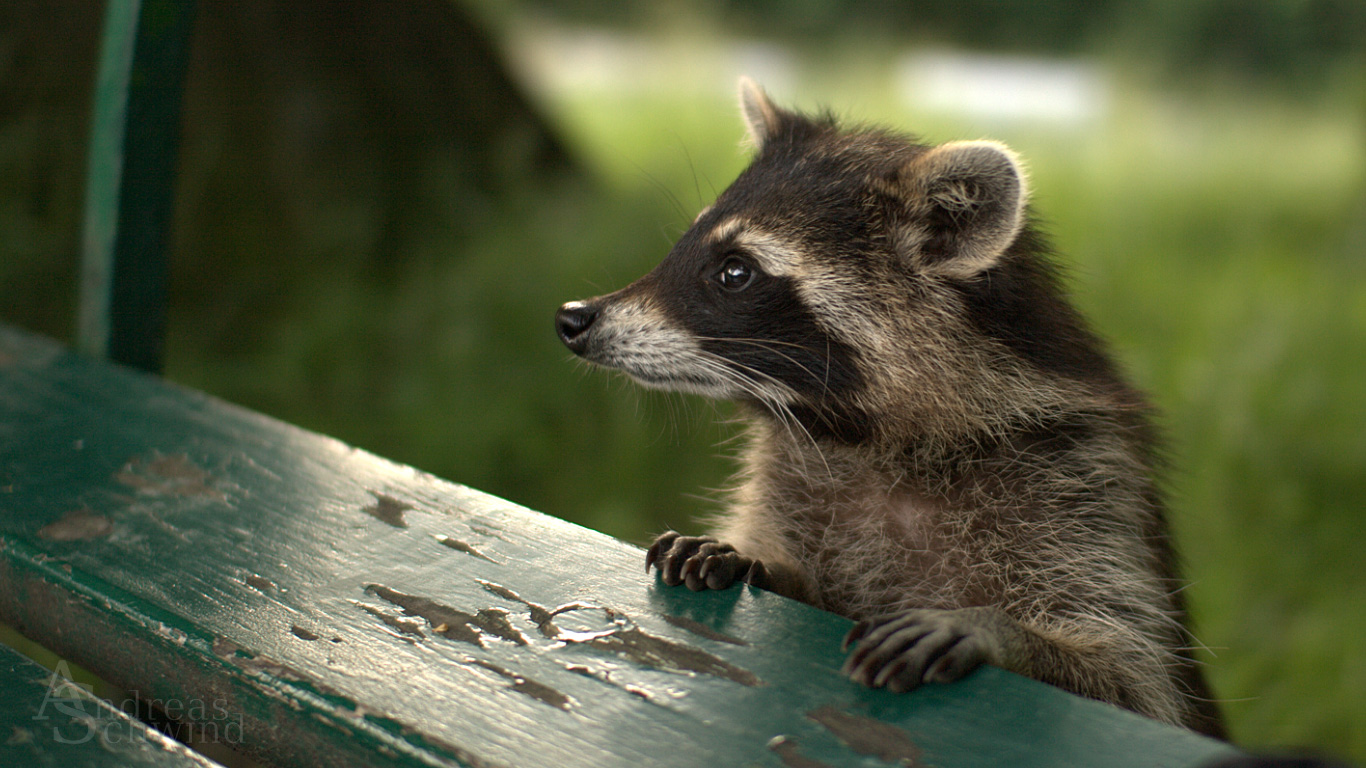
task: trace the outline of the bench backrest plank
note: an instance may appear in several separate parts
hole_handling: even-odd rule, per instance
[[[107,5],[96,83],[83,224],[81,286],[77,344],[81,351],[147,370],[161,369],[166,303],[166,240],[171,217],[180,120],[180,105],[195,7],[194,0],[111,0]]]
[[[52,672],[10,648],[0,645],[0,721],[8,726],[0,743],[0,766],[82,766],[86,768],[211,768],[218,765],[110,705],[71,681],[60,668]]]

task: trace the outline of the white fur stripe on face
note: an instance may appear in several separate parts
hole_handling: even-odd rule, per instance
[[[800,252],[787,241],[770,233],[752,228],[744,219],[730,218],[717,225],[707,236],[708,241],[718,244],[727,240],[754,260],[756,266],[766,273],[775,276],[794,277],[802,274]]]
[[[743,219],[736,217],[732,217],[719,223],[707,234],[706,238],[709,243],[716,244],[732,238],[747,225]]]

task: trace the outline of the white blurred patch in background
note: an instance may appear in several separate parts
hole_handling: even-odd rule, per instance
[[[920,110],[935,111],[964,116],[980,122],[1000,124],[1047,123],[1062,127],[1086,128],[1104,118],[1111,100],[1111,87],[1107,76],[1098,65],[1079,60],[975,54],[947,51],[909,53],[897,61],[895,91],[908,106]]]
[[[887,94],[897,106],[919,116],[940,116],[990,133],[1040,129],[1074,137],[1095,129],[1110,116],[1115,99],[1110,74],[1103,66],[1090,60],[1040,56],[993,55],[938,48],[862,58],[862,66],[845,71],[843,77],[857,76],[857,83],[832,81],[818,57],[805,57],[800,50],[774,41],[729,38],[723,35],[655,34],[530,22],[512,31],[508,49],[513,67],[524,84],[544,96],[562,94],[648,96],[668,94],[684,98],[731,94],[740,75],[750,76],[786,103],[799,95],[812,102],[856,110],[845,93]]]

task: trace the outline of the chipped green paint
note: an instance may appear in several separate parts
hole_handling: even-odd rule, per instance
[[[164,382],[66,353],[48,342],[0,327],[0,617],[72,661],[156,699],[226,700],[251,748],[284,765],[845,766],[1191,766],[1230,748],[988,667],[959,683],[900,695],[863,689],[839,676],[839,641],[850,622],[753,588],[697,593],[664,587],[645,574],[640,549]]]

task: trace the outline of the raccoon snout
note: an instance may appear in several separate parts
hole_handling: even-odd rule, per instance
[[[592,305],[579,301],[565,303],[556,314],[556,325],[559,337],[568,348],[577,354],[582,354],[587,346],[588,331],[599,315],[598,309]]]

